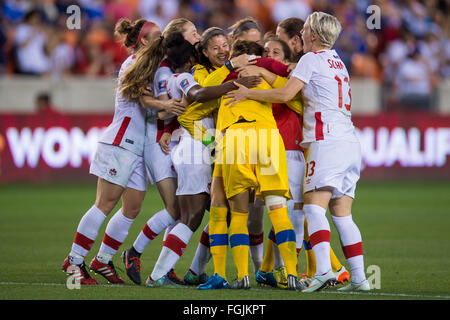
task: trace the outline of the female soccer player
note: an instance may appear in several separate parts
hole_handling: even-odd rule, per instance
[[[160,255],[151,274],[146,283],[147,286],[162,286],[173,284],[166,275],[168,271],[172,269],[184,251],[191,237],[201,223],[208,199],[209,187],[211,180],[211,163],[205,160],[205,154],[208,150],[200,141],[193,138],[188,131],[183,129],[181,133],[180,141],[174,148],[171,153],[172,162],[178,177],[178,187],[176,192],[180,209],[180,221],[170,232],[164,244]],[[194,46],[182,37],[182,33],[174,33],[168,36],[164,44],[167,50],[167,58],[174,73],[167,83],[168,92],[171,97],[185,99],[189,102],[193,101],[202,102],[218,98],[235,88],[231,82],[211,87],[201,87],[189,72],[196,61],[197,54]],[[259,77],[244,77],[237,81],[243,85],[252,87],[259,83]],[[213,120],[210,118],[203,122],[206,129],[213,128]]]
[[[139,212],[147,187],[147,180],[143,159],[145,120],[145,111],[141,106],[138,99],[127,99],[122,96],[120,90],[117,89],[115,111],[113,120],[100,139],[97,150],[90,168],[90,173],[98,176],[96,203],[84,214],[78,226],[71,251],[62,266],[63,270],[72,274],[76,274],[81,284],[97,284],[96,280],[90,277],[85,268],[84,259],[97,237],[98,231],[106,217],[122,196],[122,207],[114,216],[108,225],[99,253],[91,262],[90,269],[104,276],[111,283],[124,283],[117,274],[111,259],[121,242],[125,239],[130,225]],[[130,55],[123,64],[119,73],[119,78],[136,60],[136,53],[162,34],[160,28],[152,22],[144,20],[139,20],[132,24],[128,19],[121,19],[116,26],[116,32],[121,35],[126,35],[124,43],[134,54]],[[166,104],[160,104],[161,108],[175,105]]]
[[[222,172],[224,192],[230,204],[231,218],[229,230],[230,234],[229,238],[233,259],[238,270],[238,279],[231,287],[238,289],[247,289],[251,287],[248,275],[248,259],[249,239],[247,226],[250,191],[255,188],[259,197],[264,199],[269,211],[269,216],[274,226],[280,249],[288,270],[289,289],[297,289],[296,273],[295,234],[288,217],[285,201],[289,194],[289,188],[287,178],[286,157],[283,143],[280,137],[273,117],[271,104],[249,100],[240,104],[239,108],[231,109],[224,105],[223,100],[218,115],[217,132],[225,134],[215,151],[218,155],[216,165]],[[210,231],[211,252],[214,261],[215,273],[204,285],[200,285],[198,289],[218,289],[229,287],[224,270],[224,259],[227,250],[228,238],[226,219],[226,212],[218,212],[211,210]],[[238,40],[233,46],[233,55],[243,52],[261,55],[263,48],[255,42]],[[246,140],[246,134],[251,141],[242,145],[235,145],[233,142],[236,137]],[[271,87],[264,80],[258,89]],[[238,73],[231,73],[226,80],[233,80]],[[232,160],[228,159],[231,153]],[[256,162],[251,162],[254,157]]]
[[[140,257],[144,250],[153,239],[166,229],[165,237],[176,224],[179,219],[180,215],[176,194],[177,184],[177,177],[172,165],[171,156],[162,151],[159,144],[159,140],[165,127],[171,120],[160,120],[157,112],[164,109],[156,109],[148,112],[146,116],[147,120],[145,129],[144,158],[146,171],[151,183],[156,185],[163,201],[165,209],[150,218],[136,239],[132,247],[122,253],[122,257],[128,277],[137,284],[141,283],[140,271],[141,267]],[[167,89],[167,81],[172,75],[169,62],[165,58],[166,53],[164,43],[164,39],[176,32],[181,32],[184,38],[192,44],[198,42],[200,37],[194,24],[187,19],[179,18],[171,21],[164,30],[163,34],[137,55],[136,62],[122,77],[122,92],[127,96],[132,97],[139,96],[146,92],[149,85],[156,99],[161,102],[170,101]],[[172,269],[167,277],[178,283],[182,283]],[[183,114],[168,111],[174,115]]]
[[[348,72],[335,50],[331,49],[339,35],[341,28],[339,21],[333,16],[320,12],[313,12],[307,19],[301,33],[303,41],[305,54],[300,60],[284,87],[270,90],[249,90],[243,87],[226,95],[232,98],[230,106],[245,99],[255,99],[263,101],[276,101],[285,102],[291,100],[302,90],[305,106],[302,146],[308,148],[304,181],[304,210],[307,221],[311,244],[317,261],[316,275],[303,292],[314,292],[327,287],[336,281],[330,262],[330,228],[325,215],[328,207],[332,215],[332,219],[339,233],[345,256],[350,264],[352,275],[351,285],[339,289],[345,291],[367,291],[371,289],[365,276],[363,258],[361,234],[352,218],[351,211],[357,181],[360,175],[361,155],[361,147],[351,120],[351,97]]]

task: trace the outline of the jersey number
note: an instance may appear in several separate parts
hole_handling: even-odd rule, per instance
[[[339,104],[339,108],[342,108],[343,106],[343,87],[342,89],[343,84],[341,79],[340,79],[336,74],[335,79],[338,83]],[[348,87],[348,94],[350,99],[349,104],[344,104],[346,110],[350,111],[351,107],[351,98],[352,100],[351,93],[351,89],[349,85],[349,80],[346,76],[344,79],[344,81]]]
[[[314,171],[315,167],[315,161],[311,161],[308,163],[306,163],[305,177],[310,177],[314,174],[315,170]]]

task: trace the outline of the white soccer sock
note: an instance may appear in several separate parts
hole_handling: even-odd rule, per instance
[[[128,234],[129,229],[134,220],[126,217],[122,214],[122,209],[119,209],[110,220],[107,225],[104,237],[101,244],[97,258],[102,263],[108,264],[123,242],[126,238]]]
[[[188,226],[180,222],[174,227],[167,237],[168,238],[164,241],[162,250],[153,270],[151,277],[154,280],[158,280],[169,272],[175,265],[183,253],[193,234],[193,233]]]
[[[322,275],[331,270],[330,253],[330,227],[326,215],[326,209],[316,205],[309,204],[304,206],[303,208],[308,224],[308,232],[310,236],[310,242],[316,258],[316,275]]]
[[[335,226],[339,233],[344,254],[350,266],[352,278],[352,282],[356,283],[360,283],[366,279],[364,268],[364,263],[362,247],[362,239],[361,234],[359,229],[354,222],[351,215],[343,217],[338,217],[332,216],[332,219]]]
[[[193,259],[191,265],[189,269],[197,275],[200,275],[204,273],[206,266],[209,261],[211,257],[209,241],[209,224],[207,224],[203,230],[202,234]]]
[[[253,264],[255,274],[260,268],[263,260],[264,250],[264,232],[263,232],[259,234],[249,234],[249,239],[250,243],[249,250],[250,254]]]
[[[95,241],[99,230],[106,217],[104,213],[94,205],[85,213],[79,223],[72,247],[71,252],[69,255],[72,264],[78,264],[82,263],[84,258],[87,254]]]
[[[138,236],[133,245],[134,249],[139,253],[142,253],[148,244],[158,235],[165,229],[172,225],[175,222],[165,208],[155,214],[149,219],[144,227]]]
[[[293,209],[290,213],[288,210],[289,217],[293,225],[296,237],[296,246],[298,252],[302,247],[304,235],[304,221],[305,215],[302,209]]]

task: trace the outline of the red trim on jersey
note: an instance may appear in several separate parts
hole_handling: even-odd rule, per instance
[[[117,134],[112,144],[116,146],[119,146],[122,140],[126,130],[131,120],[131,117],[124,117],[124,118]]]
[[[310,235],[310,242],[312,247],[322,242],[330,242],[330,231],[326,230],[319,230]]]
[[[323,53],[326,51],[323,50],[321,51],[315,51],[312,53],[317,54]]]
[[[209,248],[210,248],[209,235],[207,232],[203,231],[201,235],[200,242],[200,243]]]
[[[354,244],[346,246],[342,246],[345,258],[348,259],[359,255],[363,255],[362,242],[359,242]]]
[[[142,231],[146,237],[150,240],[152,240],[157,237],[158,234],[157,234],[153,231],[150,229],[150,227],[146,224],[143,229]]]
[[[104,244],[110,247],[115,250],[118,250],[120,247],[122,243],[111,237],[107,234],[105,233],[104,237],[102,241]]]
[[[169,234],[166,239],[163,243],[163,247],[164,246],[170,249],[178,255],[181,256],[185,250],[186,249],[186,245],[181,239],[176,236],[172,234]]]
[[[318,141],[320,140],[324,140],[323,129],[323,123],[321,117],[321,112],[316,112],[315,115],[316,122],[315,129],[316,140]]]
[[[93,240],[78,232],[77,232],[74,239],[74,243],[84,248],[84,249],[89,251],[91,248],[94,242],[94,240]]]

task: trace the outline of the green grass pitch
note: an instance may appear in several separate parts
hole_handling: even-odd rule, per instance
[[[67,276],[60,270],[61,263],[68,253],[80,218],[95,200],[95,180],[90,184],[46,185],[42,186],[16,185],[0,187],[0,245],[2,256],[0,260],[0,300],[19,299],[128,299],[132,300],[141,299],[243,300],[368,299],[450,299],[450,279],[447,274],[450,269],[450,182],[359,182],[352,216],[362,232],[366,267],[380,268],[380,288],[366,294],[345,294],[336,292],[337,286],[318,293],[309,294],[257,287],[251,261],[249,261],[252,290],[230,290],[200,291],[190,287],[185,289],[151,288],[133,285],[125,275],[120,257],[121,249],[130,247],[150,215],[162,208],[162,202],[155,188],[151,187],[148,192],[141,213],[132,226],[127,239],[114,259],[115,265],[120,268],[119,272],[128,284],[123,286],[108,285],[102,277],[95,275],[101,286],[69,290],[66,285]],[[187,271],[196,248],[201,231],[210,216],[207,211],[201,227],[195,234],[175,269],[180,278]],[[160,251],[162,234],[147,247],[142,258],[142,276],[144,281],[151,271]],[[332,246],[342,263],[349,269],[341,250],[336,230],[330,222],[332,233]],[[106,220],[92,249],[86,259],[87,265],[97,252],[106,226]],[[227,270],[229,282],[234,281],[236,274],[229,250]],[[305,265],[305,257],[302,251],[299,262],[301,272]],[[211,261],[206,270],[209,275],[213,269]],[[267,236],[269,225],[266,216],[265,227]]]

